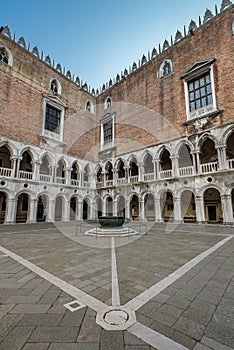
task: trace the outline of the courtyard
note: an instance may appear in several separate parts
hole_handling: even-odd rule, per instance
[[[140,234],[127,237],[99,237],[83,235],[87,227],[83,225],[76,227],[76,222],[51,224],[53,223],[7,225],[0,228],[0,350],[7,350],[137,350],[184,350],[188,349],[203,350],[227,350],[234,349],[234,228],[230,226],[185,224],[176,225],[168,223],[151,224],[146,231],[135,224],[129,223]]]

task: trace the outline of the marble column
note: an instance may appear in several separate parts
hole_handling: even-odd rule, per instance
[[[223,215],[223,220],[224,224],[233,224],[234,222],[233,213],[232,202],[232,198],[231,194],[227,194],[225,195],[221,195],[221,199]]]
[[[3,223],[7,224],[11,224],[15,223],[16,219],[17,201],[16,199],[9,198],[8,200],[7,198],[6,211],[5,222]]]
[[[27,215],[27,223],[34,223],[38,220],[36,220],[37,216],[37,210],[38,200],[36,199],[30,199],[30,203],[29,208]]]
[[[196,211],[196,215],[197,223],[205,223],[206,221],[205,214],[205,210],[203,196],[195,196]]]

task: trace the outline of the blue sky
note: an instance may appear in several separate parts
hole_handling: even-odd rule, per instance
[[[165,39],[170,40],[170,35],[174,37],[177,30],[183,31],[183,25],[187,28],[192,18],[198,23],[199,14],[202,19],[207,7],[214,13],[216,3],[220,11],[221,0],[170,0],[166,1],[156,0],[97,0],[14,0],[12,1],[2,1],[0,12],[0,26],[8,25],[12,33],[16,32],[17,39],[22,36],[31,44],[31,48],[37,46],[39,51],[43,50],[45,55],[49,54],[51,58],[82,79],[95,88],[99,88],[104,83],[121,71],[139,59],[155,46],[158,50],[158,44],[162,45]]]

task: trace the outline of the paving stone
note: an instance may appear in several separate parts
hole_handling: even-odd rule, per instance
[[[125,345],[144,345],[145,343],[141,340],[135,336],[126,331],[124,333],[124,341]]]
[[[196,343],[196,341],[190,337],[180,332],[177,331],[173,333],[173,334],[170,338],[174,340],[176,342],[188,348],[189,349],[193,349]]]
[[[49,343],[26,343],[23,348],[22,350],[48,350],[49,346]]]
[[[38,302],[38,304],[53,304],[58,297],[60,293],[60,290],[48,290],[48,292],[47,290],[43,296],[42,296]]]
[[[1,346],[1,350],[20,350],[23,346],[33,331],[34,327],[15,327],[8,335],[0,345]]]
[[[17,295],[18,296],[11,296],[3,302],[5,303],[3,304],[32,304],[36,303],[39,299],[41,297],[37,296],[28,296],[30,295],[25,296],[21,296]]]
[[[75,342],[77,335],[78,331],[77,327],[37,327],[32,334],[29,339],[29,342],[51,342],[49,343],[56,342],[65,342],[63,343],[70,342]]]
[[[31,325],[36,326],[47,326],[45,325],[52,326],[57,326],[61,322],[63,315],[61,314],[25,314],[19,322],[18,324],[21,326],[27,326]]]
[[[185,317],[181,316],[178,320],[174,325],[173,328],[182,333],[197,340],[199,340],[201,339],[203,335],[205,330],[205,326],[197,322],[191,320]]]
[[[165,335],[167,337],[171,337],[171,336],[174,332],[173,328],[170,327],[157,321],[152,321],[154,322],[150,324],[150,328],[153,330],[154,330],[159,333]]]
[[[99,343],[85,343],[73,344],[61,343],[57,343],[55,344],[51,344],[48,350],[99,350]]]
[[[197,343],[194,348],[193,350],[212,350],[212,348],[211,348],[199,343]]]
[[[78,337],[77,342],[94,343],[99,343],[100,339],[100,333],[101,327],[96,324],[95,319],[95,318],[86,316],[83,321],[81,328],[79,332],[79,336]]]
[[[201,343],[204,344],[209,347],[213,350],[233,350],[233,346],[232,348],[223,344],[221,344],[221,343],[209,338],[205,336],[203,336],[202,340],[201,338]]]
[[[105,350],[109,349],[114,350],[124,350],[124,341],[123,332],[119,331],[110,331],[102,330],[101,335],[101,341],[100,350]]]
[[[84,316],[86,312],[86,308],[83,308],[77,311],[71,312],[72,311],[67,311],[62,320],[60,324],[60,326],[73,326],[80,327],[83,320]]]
[[[46,313],[49,309],[51,305],[35,304],[18,304],[9,312],[12,313]]]
[[[216,341],[228,346],[234,348],[234,333],[232,328],[225,326],[222,325],[216,322],[210,322],[205,333],[205,335],[209,338],[216,340]]]
[[[125,350],[149,350],[149,346],[145,345],[140,345],[128,346],[129,345],[125,346]]]
[[[0,305],[0,320],[16,305],[12,304],[8,304],[6,305]]]
[[[23,316],[22,314],[8,314],[0,320],[0,340],[4,339],[7,335],[15,326],[20,321]]]

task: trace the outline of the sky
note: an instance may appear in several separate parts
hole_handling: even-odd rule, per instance
[[[56,64],[59,63],[73,74],[89,84],[93,88],[98,88],[139,59],[154,47],[158,50],[158,44],[162,46],[165,39],[169,41],[172,34],[173,40],[177,30],[183,31],[184,24],[187,28],[192,18],[197,24],[199,16],[203,19],[206,8],[210,9],[214,14],[216,4],[220,10],[222,0],[169,0],[165,1],[157,0],[75,0],[12,0],[10,1],[2,1],[0,9],[0,26],[8,25],[12,33],[16,32],[16,39],[23,36],[32,49],[36,45],[39,50],[44,52],[44,57],[49,54]]]

